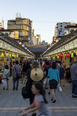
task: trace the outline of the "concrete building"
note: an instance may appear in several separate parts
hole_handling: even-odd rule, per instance
[[[1,29],[0,32],[0,33],[7,34],[8,34],[9,37],[13,38],[18,40],[19,38],[19,32],[18,31],[5,29]]]
[[[0,21],[0,29],[4,29],[4,23],[3,19],[1,23]]]
[[[19,33],[19,38],[17,39],[21,40],[24,44],[32,44],[32,21],[29,19],[18,17],[15,18],[17,19],[9,20],[8,21],[7,26],[8,30],[12,30],[20,32]]]
[[[58,42],[62,36],[69,34],[72,28],[68,28],[68,26],[72,25],[70,26],[76,26],[77,24],[76,23],[68,22],[59,22],[61,23],[57,23],[55,27],[55,33],[53,37],[53,43],[54,41]],[[74,29],[74,28],[73,27],[73,29]]]
[[[33,46],[34,44],[34,30],[33,28],[32,36]]]
[[[38,45],[39,43],[40,41],[41,43],[41,37],[38,33],[34,38],[34,45]]]

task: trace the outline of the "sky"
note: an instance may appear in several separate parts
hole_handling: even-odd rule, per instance
[[[36,34],[40,34],[41,36],[41,40],[45,40],[46,42],[51,43],[52,41],[53,35],[54,37],[54,32],[56,24],[56,23],[61,22],[70,22],[77,23],[77,0],[0,0],[0,22],[1,22],[3,18],[4,22],[4,27],[7,28],[7,20],[14,19],[16,18],[16,12],[21,13],[21,17],[24,18],[28,18],[33,21],[33,29],[35,30],[35,34],[34,32],[35,36]]]

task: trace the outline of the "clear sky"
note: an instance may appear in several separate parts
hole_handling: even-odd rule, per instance
[[[7,20],[14,19],[15,19],[17,11],[19,13],[21,13],[22,18],[28,18],[33,21],[33,27],[35,30],[35,35],[37,34],[41,34],[41,39],[47,41],[49,43],[53,42],[52,41],[52,38],[54,34],[54,32],[55,26],[57,22],[73,22],[77,23],[77,0],[0,0],[0,21],[1,23],[3,17],[5,28],[7,28]]]

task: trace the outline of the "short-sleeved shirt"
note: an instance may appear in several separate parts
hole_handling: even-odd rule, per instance
[[[77,76],[75,72],[77,72],[77,65],[74,63],[71,67],[70,72],[71,70],[71,76],[72,80],[77,80]]]
[[[19,65],[15,65],[13,68],[13,77],[15,78],[16,77],[16,73],[19,73],[17,74],[21,73],[21,67]]]
[[[41,102],[42,103],[38,111],[37,116],[51,116],[51,114],[50,110],[49,110],[47,105],[44,101],[44,99],[42,95],[38,95],[40,96],[35,96],[34,101],[35,106],[39,103],[37,102]]]

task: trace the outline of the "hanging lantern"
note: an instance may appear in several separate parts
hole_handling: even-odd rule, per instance
[[[10,59],[12,56],[11,52],[9,55]]]
[[[70,53],[66,53],[66,57],[70,57]]]
[[[59,60],[59,55],[57,57]]]
[[[1,55],[1,57],[4,57],[4,52],[2,52]]]
[[[53,56],[53,59],[55,59],[55,56]]]
[[[63,54],[60,54],[60,57],[63,57]]]
[[[72,51],[71,53],[71,58],[75,57],[74,56],[74,53]]]

